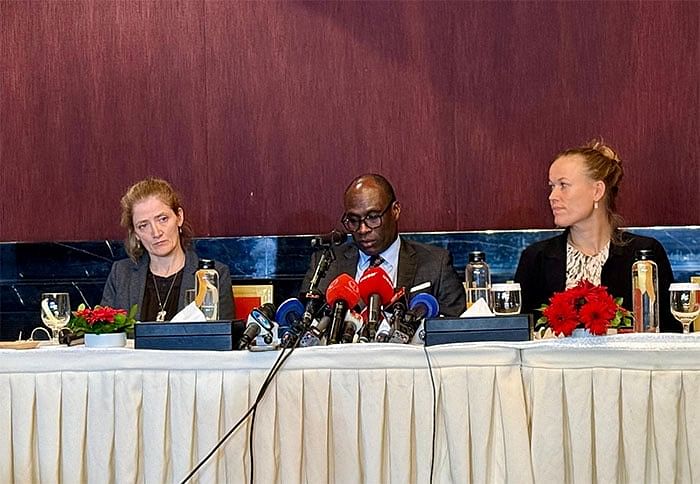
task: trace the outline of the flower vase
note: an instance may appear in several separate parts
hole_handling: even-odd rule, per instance
[[[126,333],[122,332],[123,333],[111,333],[97,334],[87,333],[84,337],[85,346],[95,348],[105,348],[124,347],[126,344]]]
[[[577,338],[586,337],[592,337],[593,335],[590,331],[589,329],[583,328],[577,328],[575,329],[574,329],[571,335],[571,337]]]

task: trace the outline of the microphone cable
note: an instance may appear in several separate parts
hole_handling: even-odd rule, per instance
[[[254,429],[257,410],[257,406],[262,396],[255,402],[255,403],[251,410],[251,424],[249,434],[249,452],[250,474],[250,483],[254,483],[254,444]],[[301,338],[295,338],[294,346],[283,346],[281,354],[283,354],[285,350],[289,349],[289,352],[282,358],[278,358],[279,364],[276,368],[273,366],[268,376],[261,387],[261,391],[266,391],[274,376],[279,370],[287,359],[291,356],[292,352],[298,347],[301,341]]]
[[[197,472],[215,453],[223,444],[242,424],[250,415],[254,413],[264,394],[272,380],[284,363],[291,355],[296,345],[285,354],[287,347],[283,347],[281,352],[271,368],[267,376],[257,394],[254,403],[246,412],[235,424],[219,441],[206,456],[202,459],[197,464],[179,484],[184,484],[191,479]],[[251,484],[252,482],[252,451],[251,453]],[[251,426],[251,437],[253,429]],[[252,436],[251,438],[251,446],[252,444]]]
[[[431,360],[427,350],[427,347],[424,343],[423,349],[428,367],[432,389],[432,403],[433,407],[432,424],[431,454],[430,465],[430,474],[429,483],[432,484],[433,478],[435,459],[436,436],[437,430],[436,428],[437,424],[437,393]]]

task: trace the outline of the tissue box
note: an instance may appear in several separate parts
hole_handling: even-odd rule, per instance
[[[239,319],[232,321],[213,321],[180,323],[164,322],[145,322],[137,323],[134,327],[134,347],[138,349],[185,350],[213,350],[228,351],[236,349],[245,328],[245,323]]]
[[[490,341],[528,341],[531,337],[531,314],[521,314],[510,316],[476,317],[464,318],[436,318],[426,319],[424,327],[425,333],[425,346],[443,344],[461,342]]]

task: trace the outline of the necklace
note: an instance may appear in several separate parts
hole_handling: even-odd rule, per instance
[[[171,283],[164,300],[165,301],[161,301],[160,295],[157,282],[153,273],[151,273],[153,280],[155,290],[159,307],[159,310],[157,314],[156,321],[161,322],[165,321],[166,312],[165,307],[168,301],[175,282],[177,278],[179,272],[173,275]]]

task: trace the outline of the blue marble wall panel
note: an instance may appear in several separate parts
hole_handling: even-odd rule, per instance
[[[38,302],[42,292],[57,291],[69,292],[73,308],[83,301],[91,305],[99,303],[103,287],[113,261],[126,257],[121,241],[85,241],[80,242],[28,243],[0,243],[0,339],[14,339],[21,329],[24,333],[39,324]],[[214,258],[229,265],[234,283],[272,283],[275,287],[275,303],[296,295],[313,251],[310,236],[257,236],[196,239],[193,244],[201,258]],[[462,278],[469,251],[484,250],[491,267],[494,283],[512,279],[522,249],[533,242],[556,235],[557,230],[516,230],[508,231],[451,232],[433,233],[407,233],[402,236],[415,240],[447,248],[453,255],[455,268]],[[656,238],[665,246],[677,281],[687,281],[691,275],[700,275],[700,226],[687,227],[662,227],[629,229],[634,232]]]

